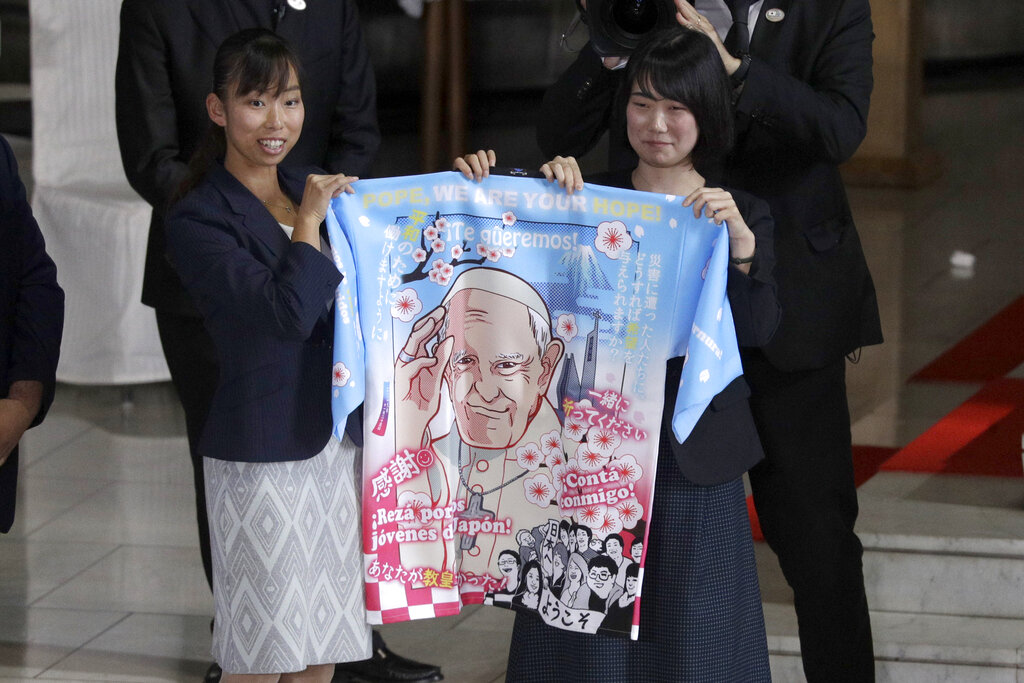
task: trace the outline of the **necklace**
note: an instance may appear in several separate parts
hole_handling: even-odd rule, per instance
[[[460,439],[458,450],[458,470],[461,483],[472,496],[479,496],[481,503],[484,496],[502,489],[512,483],[526,476],[529,472],[529,470],[524,471],[515,477],[506,481],[501,484],[486,491],[476,492],[472,491],[463,470],[462,448],[463,444]]]
[[[463,472],[463,442],[459,438],[457,465],[460,480],[469,495],[466,510],[459,515],[462,518],[472,520],[492,520],[496,518],[496,512],[482,508],[484,496],[499,490],[520,479],[529,473],[529,469],[501,484],[486,491],[478,492],[471,490],[468,480]],[[463,533],[459,546],[462,551],[473,549],[476,545],[476,533]],[[469,462],[472,464],[472,455]]]
[[[285,210],[289,215],[294,213],[293,209],[291,205],[275,204],[270,202],[266,200],[261,200],[263,204],[269,207],[279,208]]]

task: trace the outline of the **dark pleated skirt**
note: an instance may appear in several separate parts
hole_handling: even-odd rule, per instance
[[[771,680],[762,608],[742,479],[707,488],[694,484],[683,476],[664,441],[660,451],[641,599],[640,638],[636,641],[611,636],[581,634],[550,627],[532,614],[517,613],[512,637],[506,679],[510,683],[589,683],[597,681],[650,683],[655,681],[709,683],[714,681],[752,683]]]

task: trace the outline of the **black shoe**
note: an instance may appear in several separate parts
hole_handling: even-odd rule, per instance
[[[215,662],[211,664],[206,673],[203,680],[204,683],[219,683],[222,675],[221,667]]]
[[[431,683],[444,680],[439,666],[417,662],[393,653],[382,641],[375,637],[374,657],[361,661],[336,664],[332,683]]]

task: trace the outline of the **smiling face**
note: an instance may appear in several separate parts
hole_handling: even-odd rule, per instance
[[[588,572],[587,579],[587,584],[595,594],[602,598],[606,598],[610,593],[611,589],[614,584],[613,579],[615,575],[611,570],[605,567],[591,567]]]
[[[223,101],[214,94],[208,95],[207,104],[210,119],[224,128],[227,145],[224,166],[237,177],[251,170],[275,166],[282,161],[298,140],[304,122],[304,111],[297,74],[292,66],[287,85],[278,91],[253,92],[233,95]]]
[[[664,98],[650,87],[641,87],[634,83],[626,106],[627,134],[631,146],[637,153],[641,163],[657,168],[690,167],[692,151],[699,137],[699,129],[696,120],[688,107],[682,103]]]
[[[578,584],[582,582],[584,573],[584,569],[578,562],[570,561],[567,568],[567,576],[570,582],[573,583]]]
[[[538,594],[540,591],[541,580],[540,575],[540,571],[536,567],[532,567],[527,571],[526,578],[526,587],[528,592],[532,594]]]
[[[643,544],[640,542],[634,542],[631,546],[630,551],[630,555],[634,562],[639,563],[643,552]]]
[[[621,543],[618,539],[609,537],[605,543],[605,552],[617,562],[622,558],[622,547]]]
[[[497,563],[499,571],[507,577],[513,577],[519,572],[519,563],[511,554],[503,554],[499,556]]]
[[[561,344],[554,340],[542,352],[532,331],[527,307],[518,301],[479,289],[467,289],[454,294],[449,304],[447,327],[454,341],[446,376],[460,439],[471,446],[488,449],[501,449],[515,445],[523,436],[540,407],[562,352]]]

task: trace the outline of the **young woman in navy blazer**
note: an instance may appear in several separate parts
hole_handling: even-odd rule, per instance
[[[213,654],[224,671],[224,681],[293,679],[330,681],[334,663],[369,658],[370,638],[363,605],[356,450],[350,439],[332,438],[331,395],[332,297],[342,277],[330,258],[322,227],[330,199],[350,189],[354,177],[284,169],[277,166],[299,139],[304,118],[298,64],[286,42],[268,30],[251,28],[228,38],[218,51],[214,67],[214,91],[205,100],[212,126],[210,138],[193,160],[187,194],[168,212],[168,255],[200,310],[217,349],[221,375],[199,446],[204,464],[214,563],[215,620]]]
[[[670,424],[684,358],[673,358],[667,362],[665,407],[640,602],[639,640],[633,641],[619,635],[583,634],[550,627],[531,613],[516,614],[505,680],[512,682],[548,681],[637,683],[649,681],[743,681],[747,683],[770,680],[767,646],[742,474],[764,457],[749,405],[750,389],[740,376],[715,396],[684,443],[676,442]],[[781,317],[774,279],[773,222],[766,203],[744,192],[713,186],[704,176],[729,149],[733,139],[729,82],[713,43],[701,33],[677,27],[647,35],[631,56],[616,104],[639,164],[629,170],[596,175],[587,182],[685,197],[682,206],[721,225],[728,224],[731,263],[726,287],[740,347],[746,349],[763,347],[771,340]],[[584,187],[579,168],[573,157],[557,157],[540,170],[571,192]],[[493,153],[480,152],[455,161],[455,168],[472,177],[481,177],[494,161]]]

